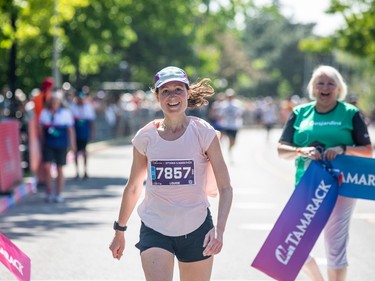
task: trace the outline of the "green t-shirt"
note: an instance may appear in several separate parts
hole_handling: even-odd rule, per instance
[[[296,119],[294,123],[294,127],[295,131],[293,137],[293,142],[295,146],[299,147],[314,146],[318,144],[326,149],[332,147],[340,145],[347,145],[352,146],[354,143],[352,135],[353,127],[353,116],[358,112],[358,108],[347,103],[338,102],[337,106],[329,112],[325,113],[318,113],[315,109],[316,102],[313,102],[298,106],[293,109]],[[311,160],[308,158],[298,157],[295,162],[296,166],[296,183],[298,183]]]

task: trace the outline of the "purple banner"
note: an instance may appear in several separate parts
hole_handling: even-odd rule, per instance
[[[338,194],[338,183],[337,178],[328,173],[320,162],[312,161],[301,180],[297,186],[259,252],[251,265],[275,279],[281,281],[294,281],[316,242],[329,217],[336,202]]]

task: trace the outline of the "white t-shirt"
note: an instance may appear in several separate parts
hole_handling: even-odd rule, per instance
[[[48,109],[44,108],[41,113],[39,121],[39,124],[43,126],[65,126],[69,127],[74,125],[74,119],[72,114],[69,109],[63,108],[59,108],[55,114],[52,114],[52,111]]]
[[[218,122],[221,128],[226,129],[232,130],[236,130],[240,129],[243,125],[243,111],[241,102],[237,100],[233,100],[229,101],[224,101],[219,104],[219,107],[217,111],[219,116]]]
[[[84,120],[91,120],[89,121],[95,120],[96,116],[94,109],[92,105],[86,102],[85,102],[81,105],[74,103],[70,105],[70,108],[72,112],[75,119]]]
[[[205,220],[209,203],[207,197],[206,188],[208,184],[207,180],[212,181],[212,177],[208,177],[209,162],[205,153],[209,147],[216,134],[215,130],[208,122],[196,117],[190,117],[189,124],[184,134],[175,141],[167,141],[160,137],[157,128],[157,122],[153,121],[138,131],[132,142],[136,149],[148,158],[147,177],[145,195],[144,199],[138,208],[138,213],[144,223],[149,227],[165,235],[172,236],[180,236],[190,233],[198,228]]]
[[[59,108],[54,114],[51,110],[44,108],[40,115],[39,121],[39,125],[43,128],[44,138],[44,145],[54,148],[65,148],[69,146],[69,137],[68,128],[74,126],[74,120],[71,111],[65,108]]]

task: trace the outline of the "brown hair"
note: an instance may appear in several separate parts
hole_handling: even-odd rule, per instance
[[[188,104],[188,108],[192,108],[199,107],[203,105],[207,105],[209,103],[207,99],[205,98],[211,97],[215,93],[213,88],[210,84],[211,80],[207,78],[204,78],[198,82],[189,86],[185,84],[187,89],[189,93]],[[158,94],[158,89],[154,89],[153,91],[155,96],[159,95]]]

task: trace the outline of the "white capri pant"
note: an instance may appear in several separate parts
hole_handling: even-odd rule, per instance
[[[347,247],[349,239],[349,230],[351,218],[357,201],[358,200],[346,197],[338,196],[337,201],[328,221],[324,229],[324,235],[325,247],[327,262],[327,267],[330,269],[336,269],[345,268],[348,266],[347,255]],[[309,255],[305,263],[309,262],[313,258]]]
[[[338,196],[338,198],[334,208],[324,230],[325,247],[327,260],[327,267],[333,269],[344,268],[348,266],[347,255],[347,249],[349,238],[349,231],[351,218],[357,201],[357,199],[350,198],[346,197]]]

